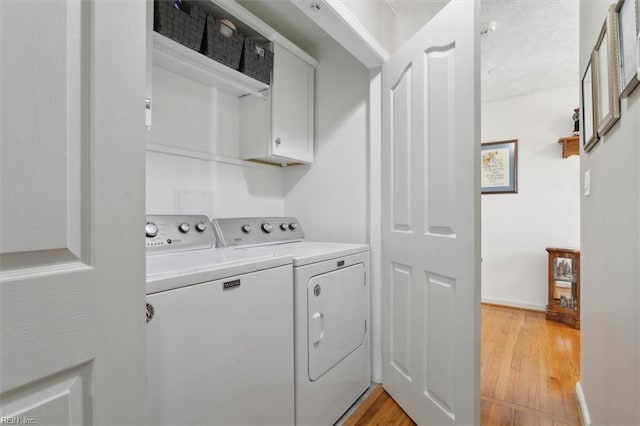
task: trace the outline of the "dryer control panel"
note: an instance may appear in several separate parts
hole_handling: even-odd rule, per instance
[[[147,254],[161,252],[191,250],[210,248],[215,245],[215,236],[211,225],[207,216],[199,215],[147,215],[145,228],[146,234],[146,244]]]
[[[295,217],[252,217],[248,218],[229,218],[215,219],[212,223],[216,234],[217,242],[220,247],[224,247],[240,245],[252,245],[299,241],[304,238],[304,232]]]

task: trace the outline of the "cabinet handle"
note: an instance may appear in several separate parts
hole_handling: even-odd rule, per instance
[[[277,137],[275,141],[276,148],[277,147],[279,147],[281,143],[281,138],[279,137]]]

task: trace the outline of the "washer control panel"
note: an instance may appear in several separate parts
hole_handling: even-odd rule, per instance
[[[212,222],[215,232],[218,245],[223,247],[239,245],[256,244],[264,244],[291,241],[299,241],[303,239],[304,235],[303,231],[295,217],[254,217],[250,218],[228,218],[216,219]]]
[[[146,234],[146,245],[147,253],[174,251],[191,250],[207,248],[212,248],[215,244],[215,236],[211,225],[207,216],[201,215],[147,215],[145,228]]]

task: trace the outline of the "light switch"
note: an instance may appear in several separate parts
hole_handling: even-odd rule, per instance
[[[585,196],[589,196],[591,191],[590,172],[590,170],[586,170],[584,173],[584,194]]]

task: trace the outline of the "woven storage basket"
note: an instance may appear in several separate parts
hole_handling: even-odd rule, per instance
[[[246,75],[258,80],[266,84],[270,84],[271,74],[273,69],[274,53],[268,50],[268,45],[255,40],[245,38],[243,51],[240,66],[240,71]],[[259,52],[260,48],[263,49],[263,56]]]
[[[206,17],[205,13],[196,5],[183,0],[180,10],[175,7],[175,0],[154,0],[154,30],[167,37],[197,51],[201,50]]]
[[[242,51],[244,36],[235,30],[229,38],[223,35],[220,30],[220,20],[213,17],[214,16],[207,15],[204,37],[202,47],[202,53],[211,58],[235,70],[239,69]]]

